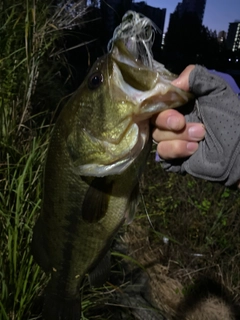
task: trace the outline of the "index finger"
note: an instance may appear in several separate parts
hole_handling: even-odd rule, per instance
[[[158,114],[152,118],[152,124],[156,127],[162,130],[168,130],[179,131],[183,129],[185,127],[186,121],[183,115],[176,110],[172,109],[168,109]]]

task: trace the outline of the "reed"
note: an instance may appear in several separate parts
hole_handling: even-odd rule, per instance
[[[16,0],[8,1],[0,0],[0,7],[0,148],[0,289],[0,320],[6,320],[35,319],[33,311],[38,309],[34,304],[38,299],[46,282],[46,277],[33,260],[30,247],[33,225],[40,210],[42,185],[42,170],[52,126],[52,119],[59,103],[66,92],[65,87],[65,81],[58,70],[63,69],[69,71],[64,55],[59,53],[59,47],[63,38],[64,30],[70,29],[80,22],[81,15],[85,13],[84,8],[79,7],[82,2],[70,9],[65,5],[57,7],[52,5],[49,1],[37,0]]]

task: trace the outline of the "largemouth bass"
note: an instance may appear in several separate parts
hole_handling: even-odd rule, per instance
[[[107,279],[105,269],[109,269],[108,251],[112,241],[121,225],[133,216],[138,200],[138,183],[151,147],[151,141],[149,133],[149,120],[152,115],[165,109],[179,106],[187,102],[189,98],[188,94],[171,85],[168,71],[165,77],[155,70],[145,65],[134,57],[121,40],[116,40],[108,54],[97,60],[82,84],[63,109],[56,123],[49,146],[44,173],[44,189],[42,210],[33,232],[33,254],[36,261],[46,273],[50,273],[51,277],[46,290],[43,316],[44,320],[77,320],[81,319],[80,287],[87,274],[93,285],[99,285]]]

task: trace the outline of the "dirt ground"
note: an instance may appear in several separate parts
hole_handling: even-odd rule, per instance
[[[230,190],[221,185],[204,181],[188,176],[180,176],[163,172],[159,164],[153,161],[154,156],[153,152],[147,166],[142,185],[142,195],[138,212],[133,222],[125,228],[118,241],[118,249],[128,256],[124,261],[124,272],[125,276],[121,283],[129,283],[122,292],[135,292],[135,299],[140,296],[149,305],[161,313],[146,316],[143,311],[137,313],[131,312],[133,319],[159,319],[218,320],[223,319],[228,320],[240,318],[239,308],[240,290],[239,284],[240,276],[239,268],[240,264],[240,243],[239,230],[240,226],[239,207],[239,190]],[[130,306],[128,301],[124,298],[120,305]],[[135,309],[140,309],[139,304],[135,304]]]

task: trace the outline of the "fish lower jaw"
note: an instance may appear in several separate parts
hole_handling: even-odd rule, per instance
[[[128,149],[128,152],[118,160],[114,161],[113,163],[105,164],[99,164],[95,163],[87,164],[82,165],[73,169],[77,174],[84,176],[101,177],[111,175],[119,175],[123,173],[136,159],[140,153],[142,151],[148,140],[149,134],[149,132],[141,132],[140,130],[139,138],[137,142],[132,148],[133,149]]]
[[[92,164],[88,164],[81,166],[77,169],[79,174],[84,176],[101,177],[102,177],[110,175],[116,175],[120,174],[128,168],[135,159],[136,158],[132,159],[124,159],[112,164],[106,165]]]
[[[118,144],[106,141],[101,141],[94,137],[94,141],[97,145],[101,144],[104,148],[106,155],[106,159],[109,160],[104,163],[97,163],[97,159],[95,163],[88,163],[71,168],[75,174],[85,176],[98,177],[102,177],[110,175],[119,175],[123,173],[136,159],[144,148],[149,138],[149,121],[143,120],[145,121],[140,121],[132,126],[135,129],[131,130],[128,130],[127,138],[125,138],[124,142]]]

